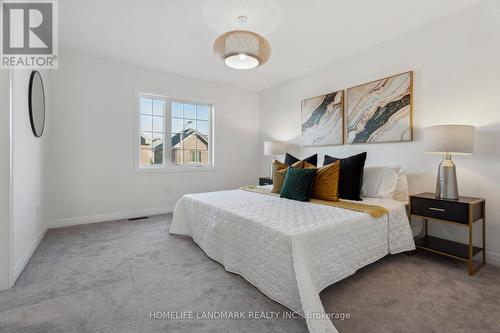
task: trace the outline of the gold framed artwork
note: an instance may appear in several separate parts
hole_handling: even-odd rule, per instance
[[[302,146],[321,146],[342,145],[344,142],[344,90],[335,92],[303,100],[301,106],[301,118],[302,140]]]
[[[413,71],[407,72],[360,85],[347,89],[346,126],[348,144],[369,143],[398,142],[412,141],[413,93]]]

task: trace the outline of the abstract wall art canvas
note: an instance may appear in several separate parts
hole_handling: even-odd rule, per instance
[[[412,72],[404,73],[354,87],[347,89],[347,140],[349,144],[364,143],[399,142],[412,140],[413,76]]]
[[[302,101],[302,146],[318,146],[339,145],[343,144],[344,134],[343,130],[344,126],[343,120],[344,108],[344,91],[340,91],[312,98]]]

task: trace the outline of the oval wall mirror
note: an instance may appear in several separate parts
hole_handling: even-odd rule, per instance
[[[31,126],[34,134],[37,137],[41,137],[43,133],[44,129],[45,121],[45,99],[44,88],[42,78],[38,71],[33,71],[30,76],[29,89],[29,110]]]

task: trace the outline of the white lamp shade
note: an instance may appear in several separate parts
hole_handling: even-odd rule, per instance
[[[424,133],[424,144],[426,153],[443,154],[449,153],[450,154],[460,154],[465,155],[472,154],[474,150],[475,127],[467,125],[442,125],[440,126],[436,126],[425,128]]]
[[[285,145],[283,142],[275,141],[268,141],[264,142],[264,155],[269,156],[285,155]]]

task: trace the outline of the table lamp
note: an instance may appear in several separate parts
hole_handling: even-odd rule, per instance
[[[426,153],[443,155],[443,161],[439,164],[436,187],[436,198],[445,199],[457,200],[459,197],[456,174],[456,169],[451,157],[453,155],[469,155],[473,153],[474,147],[475,127],[467,125],[442,125],[429,127],[424,130],[424,144]]]
[[[277,156],[284,155],[285,153],[285,145],[283,142],[275,141],[267,141],[265,142],[264,143],[264,155],[267,156],[273,156],[272,160],[274,160]],[[270,174],[269,178],[272,179],[272,173],[273,169],[272,162],[271,160],[270,173]]]

